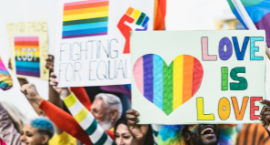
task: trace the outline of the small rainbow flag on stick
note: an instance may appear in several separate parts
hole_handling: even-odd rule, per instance
[[[11,77],[9,73],[3,63],[1,57],[0,58],[0,88],[3,90],[7,90],[11,88],[12,88],[13,84]]]
[[[270,47],[270,0],[227,0],[229,4],[232,11],[239,21],[248,29],[252,29],[252,25],[249,25],[249,18],[245,17],[245,14],[247,11],[248,15],[252,21],[251,23],[253,23],[257,29],[261,29],[266,31],[266,38],[267,46]]]
[[[109,1],[107,0],[89,0],[85,1],[69,3],[64,4],[63,20],[63,24],[62,37],[64,39],[68,38],[85,37],[107,35],[108,31],[108,25],[109,5]]]
[[[14,37],[15,54],[15,58],[16,74],[19,75],[35,77],[40,77],[40,58],[39,41],[39,37],[37,36],[22,36],[18,37]]]

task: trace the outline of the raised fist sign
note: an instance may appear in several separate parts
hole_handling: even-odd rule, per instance
[[[125,54],[129,54],[130,52],[130,31],[133,31],[133,29],[129,26],[124,23],[126,22],[131,24],[135,24],[137,28],[135,28],[135,31],[146,31],[148,27],[149,17],[144,13],[136,9],[130,7],[123,16],[120,20],[117,26],[120,31],[126,40],[124,49],[123,53]]]

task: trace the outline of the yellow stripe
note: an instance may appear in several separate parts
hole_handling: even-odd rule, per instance
[[[136,22],[141,13],[139,10],[135,9],[135,10],[132,15],[133,19],[134,17],[134,22]]]
[[[107,17],[108,15],[108,11],[102,11],[104,12],[89,13],[76,15],[72,15],[64,16],[63,21],[71,21],[75,20],[88,19],[102,17]]]
[[[86,108],[83,108],[79,113],[74,116],[75,120],[79,123],[83,121],[87,116],[89,112],[88,111]]]
[[[72,106],[78,101],[76,97],[72,92],[68,97],[63,99],[63,100],[68,108],[70,108]]]
[[[15,56],[17,56],[21,57],[22,56],[21,51],[19,51],[18,55],[16,50],[15,52]],[[38,51],[36,51],[35,57],[40,57],[40,52]],[[24,57],[25,55],[28,56],[28,54],[29,53],[25,52],[23,53]],[[32,52],[32,57],[34,57],[34,52]]]
[[[183,66],[184,56],[182,55],[180,56],[179,56],[174,60],[173,65],[173,110],[177,109],[182,103],[183,89]]]

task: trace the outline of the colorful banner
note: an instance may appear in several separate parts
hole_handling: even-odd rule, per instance
[[[12,23],[7,24],[9,39],[10,37],[10,44],[12,57],[13,71],[18,77],[30,77],[39,78],[44,80],[48,80],[49,76],[48,71],[45,66],[46,62],[45,60],[48,54],[48,42],[47,25],[46,21],[34,21],[30,22]]]
[[[147,32],[132,32],[131,37],[131,63],[133,67],[132,88],[132,99],[132,107],[139,112],[140,123],[145,124],[186,124],[215,123],[223,124],[250,123],[259,123],[259,113],[263,106],[258,102],[265,97],[265,66],[266,64],[264,56],[265,44],[265,31],[231,31],[189,31]]]
[[[108,85],[129,84],[131,76],[130,57],[130,31],[149,31],[153,30],[154,22],[155,0],[150,0],[146,1],[140,0],[135,1],[131,0],[90,0],[86,1],[78,0],[73,1],[69,0],[63,0],[58,4],[57,26],[56,39],[55,72],[58,77],[59,87],[74,86],[101,86]]]

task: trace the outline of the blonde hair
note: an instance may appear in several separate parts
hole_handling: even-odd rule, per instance
[[[13,105],[9,103],[5,102],[0,102],[4,108],[8,111],[8,114],[15,127],[18,132],[18,133],[22,133],[23,123],[25,121],[26,117]]]

